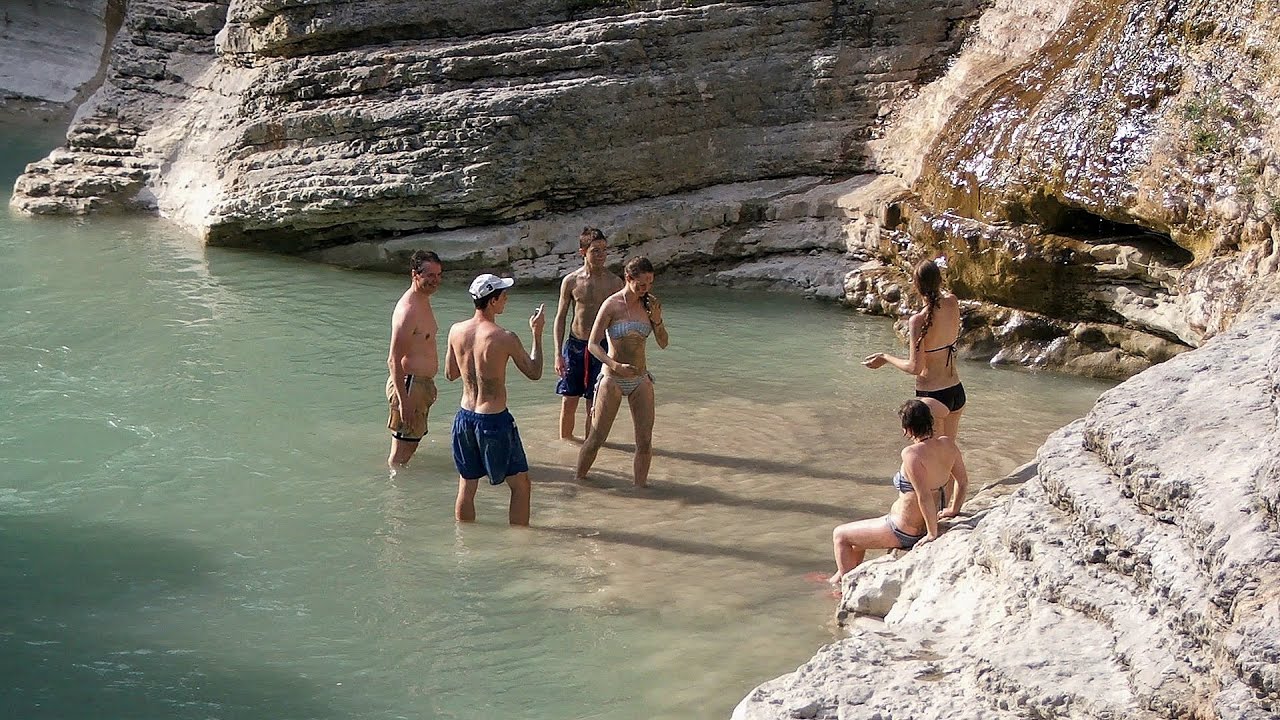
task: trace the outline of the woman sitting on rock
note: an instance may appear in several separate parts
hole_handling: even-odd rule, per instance
[[[955,477],[957,492],[952,496],[946,516],[955,516],[959,511],[969,482],[960,449],[950,436],[934,436],[934,418],[929,399],[908,400],[899,410],[903,434],[913,442],[901,451],[901,467],[891,481],[900,494],[886,516],[843,524],[833,530],[833,544],[837,571],[827,580],[838,585],[843,576],[862,562],[867,549],[907,549],[935,539],[939,534],[939,511],[946,505],[945,488],[951,478]]]

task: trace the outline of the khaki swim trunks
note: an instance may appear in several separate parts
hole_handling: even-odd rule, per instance
[[[437,398],[437,390],[432,378],[406,375],[405,382],[408,396],[407,401],[407,408],[401,408],[395,399],[395,385],[392,378],[387,378],[386,393],[390,408],[388,426],[394,438],[408,442],[418,442],[427,432],[428,410]]]

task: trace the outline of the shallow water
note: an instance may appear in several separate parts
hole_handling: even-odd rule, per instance
[[[0,432],[0,572],[0,669],[7,681],[6,715],[27,718],[722,718],[755,684],[792,670],[839,633],[830,620],[835,600],[802,576],[831,569],[830,528],[840,521],[881,514],[895,495],[888,482],[902,443],[893,411],[910,393],[910,378],[889,368],[868,372],[856,362],[868,352],[898,347],[888,321],[779,295],[659,287],[673,344],[649,353],[659,402],[651,490],[630,490],[630,420],[623,412],[587,486],[570,482],[576,448],[556,441],[554,382],[512,379],[511,405],[525,439],[535,485],[532,530],[505,527],[506,488],[480,487],[477,525],[458,527],[451,518],[456,483],[446,435],[461,388],[443,381],[428,436],[411,468],[389,478],[383,392],[389,312],[407,279],[346,271],[275,256],[203,248],[161,222],[140,220],[31,220],[0,213],[0,399],[7,411]],[[1048,433],[1084,413],[1107,384],[965,364],[960,368],[970,399],[960,435],[975,485],[992,481],[1030,458]],[[539,301],[554,307],[555,288],[518,286],[503,320],[528,340],[527,314]],[[433,303],[442,326],[469,315],[462,277],[450,278]],[[18,163],[9,155],[0,169],[13,178]]]

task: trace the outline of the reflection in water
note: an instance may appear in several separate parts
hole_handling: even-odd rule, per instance
[[[428,435],[412,466],[390,478],[385,467],[385,362],[390,313],[405,278],[340,270],[273,256],[199,248],[157,221],[30,222],[0,215],[0,344],[0,397],[12,420],[0,430],[0,513],[30,522],[47,515],[101,524],[107,534],[190,550],[198,581],[165,582],[171,558],[133,554],[136,541],[96,543],[94,561],[117,569],[123,586],[147,589],[111,597],[112,637],[102,646],[7,648],[2,661],[36,666],[56,656],[89,668],[119,652],[188,651],[193,672],[226,679],[229,662],[265,668],[259,688],[228,694],[228,703],[253,703],[264,717],[343,717],[721,718],[754,684],[794,668],[838,633],[830,624],[832,599],[802,576],[830,568],[830,530],[838,522],[882,513],[895,494],[888,482],[903,444],[894,411],[911,393],[910,377],[860,368],[858,358],[896,343],[888,322],[789,297],[659,287],[673,344],[651,358],[659,381],[651,489],[631,487],[630,417],[624,412],[585,485],[571,480],[578,446],[556,440],[558,401],[549,382],[511,381],[511,402],[533,468],[533,529],[506,526],[507,488],[483,485],[477,499],[478,524],[458,527],[451,519],[456,482],[447,432],[461,389],[442,380]],[[961,438],[975,486],[994,480],[1030,458],[1047,433],[1084,413],[1105,384],[967,365],[961,369],[970,398]],[[180,678],[149,665],[128,676],[131,689],[117,716],[205,717],[220,712],[198,704]],[[43,573],[21,612],[52,617],[76,574]],[[516,286],[505,322],[527,339],[526,313],[540,302],[555,303],[555,287]],[[451,278],[432,303],[443,326],[471,315],[463,278]],[[52,679],[46,692],[65,696],[59,717],[95,716],[91,702],[76,703],[77,676]],[[28,562],[62,552],[30,542]],[[35,698],[36,676],[22,675],[16,691]],[[319,707],[291,699],[301,688]]]

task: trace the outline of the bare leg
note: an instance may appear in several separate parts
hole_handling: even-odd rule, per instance
[[[388,459],[388,465],[394,468],[406,465],[414,454],[420,443],[400,440],[393,437],[391,443],[391,450]]]
[[[621,404],[621,391],[611,377],[606,376],[601,379],[597,394],[595,408],[595,423],[579,451],[575,479],[579,481],[583,481],[595,460],[600,449],[606,440]]]
[[[590,435],[592,429],[593,421],[594,399],[585,399],[585,421],[584,438]]]
[[[531,485],[528,472],[523,472],[516,475],[507,477],[506,482],[510,488],[511,496],[509,511],[509,524],[516,526],[528,526],[530,521]]]
[[[943,419],[943,434],[950,437],[955,441],[958,437],[959,428],[964,410],[964,408],[952,412]]]
[[[578,396],[562,396],[560,416],[560,439],[565,440],[573,438],[573,428],[575,421],[575,417],[579,401]]]
[[[628,398],[635,431],[635,447],[633,463],[634,483],[637,487],[646,487],[652,458],[652,434],[655,416],[655,401],[654,388],[651,381],[645,379]]]
[[[880,549],[897,548],[901,545],[883,517],[857,521],[840,525],[833,530],[833,547],[837,570],[827,581],[837,585],[844,575],[862,562],[868,549]]]
[[[954,440],[958,440],[959,425],[965,408],[960,409],[952,412],[943,420],[943,434],[950,437]],[[945,486],[946,495],[949,499],[954,497],[959,492],[958,485],[954,478],[950,478]],[[949,512],[945,512],[941,517],[948,518],[953,517]]]
[[[478,487],[478,480],[468,480],[459,477],[458,493],[455,505],[455,519],[460,522],[474,522],[476,518],[474,500]]]

